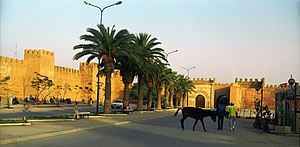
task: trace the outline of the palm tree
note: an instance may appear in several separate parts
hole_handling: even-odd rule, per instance
[[[99,95],[99,88],[100,70],[102,65],[104,67],[103,72],[105,76],[105,94],[104,113],[111,113],[111,75],[115,69],[116,59],[120,56],[126,56],[127,54],[126,49],[130,43],[133,36],[125,29],[121,30],[117,33],[113,26],[110,30],[109,26],[107,29],[102,24],[97,26],[99,30],[91,28],[87,28],[87,32],[91,34],[82,35],[79,39],[84,40],[90,42],[86,44],[81,44],[74,46],[74,50],[79,49],[83,49],[82,51],[75,54],[73,58],[75,61],[85,56],[89,56],[85,62],[90,63],[95,57],[98,61],[98,71],[97,78],[98,76],[97,93],[97,101],[96,112],[98,115]]]
[[[158,42],[156,38],[151,38],[151,35],[149,35],[146,33],[139,33],[139,34],[135,36],[134,44],[137,49],[142,50],[143,54],[144,54],[142,63],[144,63],[140,65],[144,65],[139,67],[138,76],[138,83],[139,87],[138,94],[138,101],[137,110],[143,110],[143,96],[142,98],[143,88],[144,86],[146,81],[146,77],[151,74],[153,67],[150,65],[153,64],[155,60],[160,60],[158,59],[166,60],[165,57],[165,55],[163,53],[163,49],[156,47],[158,45],[162,43]]]
[[[183,102],[184,98],[186,92],[190,92],[195,88],[193,82],[187,77],[182,76],[184,75],[178,75],[178,77],[176,81],[175,82],[176,87],[174,88],[176,97],[176,106],[183,106]]]
[[[191,93],[195,88],[195,87],[192,81],[187,77],[185,77],[185,81],[184,85],[185,85],[183,89],[184,90],[184,94],[183,99],[184,97],[183,101],[184,99],[184,104],[185,102],[187,107],[188,105],[187,101],[188,99],[188,93]]]
[[[134,78],[137,74],[139,64],[142,59],[142,55],[138,50],[134,48],[133,43],[131,46],[127,48],[128,52],[128,56],[124,57],[125,56],[117,58],[117,63],[118,63],[116,67],[119,69],[120,69],[120,75],[122,76],[122,80],[124,84],[124,96],[123,100],[124,106],[128,106],[129,105],[130,89],[129,87],[132,82],[133,82]]]
[[[166,65],[160,62],[156,62],[156,68],[157,66],[159,70],[158,71],[156,76],[157,92],[157,109],[161,109],[162,108],[161,103],[162,103],[162,99],[161,92],[162,94],[163,85],[166,85],[169,81],[170,83],[171,77],[172,76],[170,76],[172,72],[172,70],[171,69],[166,67]]]
[[[175,89],[177,85],[176,86],[176,81],[177,81],[179,74],[178,76],[177,72],[172,71],[172,73],[170,75],[170,79],[171,79],[169,83],[167,85],[168,88],[165,89],[168,90],[169,95],[169,99],[168,104],[169,102],[168,106],[172,108],[174,107],[174,101],[173,103],[174,99]]]
[[[173,71],[169,68],[168,67],[169,72],[168,70],[167,81],[166,79],[164,83],[165,85],[165,93],[164,91],[165,97],[166,107],[170,107],[172,108],[173,106],[173,104],[172,105],[171,107],[171,101],[172,102],[173,102],[173,98],[172,100],[173,95],[172,95],[171,91],[174,92],[170,89],[172,89],[174,81],[176,80],[177,73]]]

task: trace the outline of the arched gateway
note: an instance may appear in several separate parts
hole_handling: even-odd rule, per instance
[[[205,97],[202,95],[198,95],[196,98],[196,107],[200,107],[205,108]]]

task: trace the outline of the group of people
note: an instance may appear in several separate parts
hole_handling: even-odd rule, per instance
[[[33,97],[31,94],[29,97],[29,100],[28,97],[25,97],[24,100],[25,103],[31,102],[32,104],[37,105],[39,103],[38,100],[37,95]]]
[[[228,112],[227,114],[226,108],[226,104],[224,102],[220,102],[217,107],[218,123],[218,130],[223,130],[223,127],[224,117],[228,117],[229,119],[229,123],[230,131],[234,131],[235,129],[235,122],[238,115],[237,116],[237,111],[236,107],[235,107],[233,102],[230,103],[228,107]]]

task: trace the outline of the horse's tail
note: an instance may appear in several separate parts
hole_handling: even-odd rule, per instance
[[[175,116],[179,113],[177,112],[183,108],[177,108],[179,109],[175,112],[174,116]]]

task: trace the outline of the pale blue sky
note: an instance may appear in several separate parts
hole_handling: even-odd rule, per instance
[[[292,73],[295,80],[300,81],[300,1],[295,0],[173,0],[126,0],[120,5],[109,8],[104,11],[103,23],[107,26],[115,25],[117,30],[126,29],[133,33],[147,32],[162,42],[161,46],[167,53],[176,49],[180,51],[169,55],[169,60],[173,70],[186,75],[187,71],[180,67],[189,68],[195,66],[195,69],[190,70],[190,78],[216,78],[217,82],[226,83],[234,82],[235,78],[255,78],[260,79],[265,77],[267,84],[280,84],[286,82]],[[73,47],[81,42],[78,37],[86,33],[86,28],[90,27],[95,28],[99,20],[100,13],[98,9],[84,4],[82,0],[1,0],[1,37],[0,56],[14,57],[14,52],[17,42],[18,58],[23,60],[23,50],[27,48],[38,49],[45,49],[55,52],[55,65],[79,69],[79,61],[71,60],[74,54]],[[118,1],[112,0],[87,0],[101,8]]]

